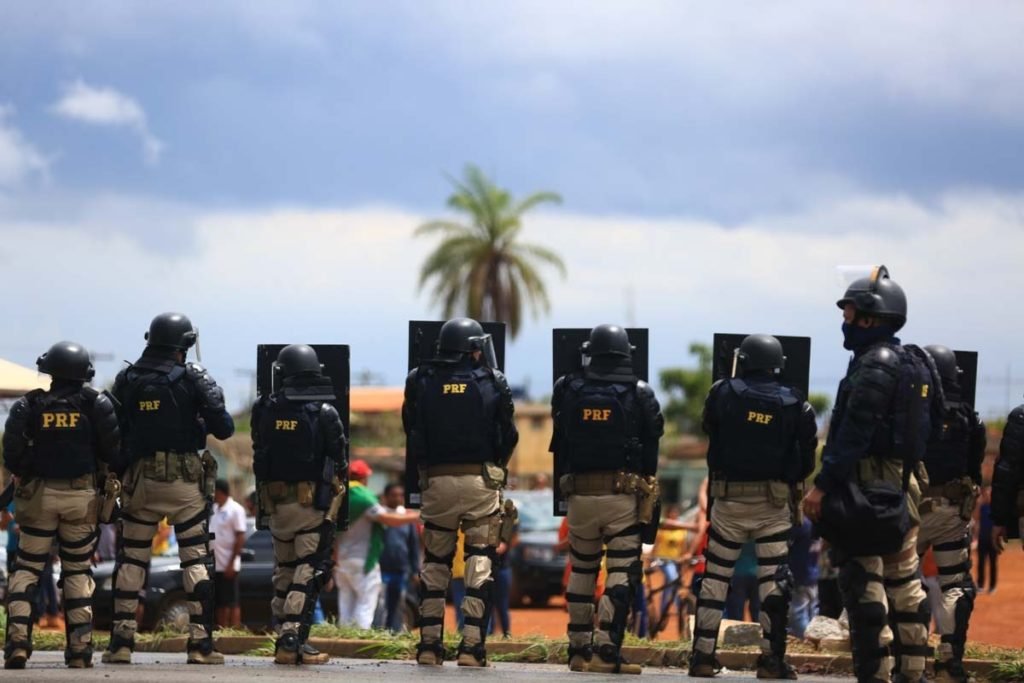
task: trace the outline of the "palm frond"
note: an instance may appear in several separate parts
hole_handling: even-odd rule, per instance
[[[557,269],[563,278],[567,275],[567,269],[561,257],[553,251],[545,247],[534,244],[515,244],[511,250],[520,254],[524,254],[532,258],[540,261]]]
[[[512,209],[510,213],[514,215],[519,216],[537,206],[544,203],[561,204],[563,200],[560,194],[549,191],[540,191],[534,193],[519,201]]]
[[[417,227],[414,232],[414,236],[419,236],[437,233],[443,233],[449,236],[464,235],[472,235],[473,231],[472,227],[453,221],[437,220],[424,223]]]

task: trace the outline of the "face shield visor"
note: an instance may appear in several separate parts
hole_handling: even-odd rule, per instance
[[[498,366],[497,357],[492,337],[489,333],[483,335],[471,337],[468,340],[472,349],[481,352],[480,363],[493,370],[499,369]]]

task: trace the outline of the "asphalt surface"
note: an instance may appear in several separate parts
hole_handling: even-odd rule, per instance
[[[23,671],[1,671],[0,681],[59,681],[82,680],[111,681],[164,681],[178,683],[198,682],[241,683],[259,679],[267,680],[292,679],[362,681],[401,681],[419,680],[442,681],[470,681],[474,677],[483,677],[492,682],[561,680],[598,681],[612,681],[652,679],[666,681],[683,677],[686,673],[679,669],[647,668],[640,679],[632,677],[571,673],[563,666],[531,664],[495,663],[487,670],[459,668],[451,661],[441,668],[419,667],[412,661],[385,661],[350,659],[338,659],[325,666],[307,667],[286,667],[275,665],[269,657],[228,656],[226,666],[186,666],[184,654],[136,653],[132,665],[105,665],[99,662],[99,652],[94,657],[95,666],[91,669],[66,669],[60,652],[35,652]],[[757,680],[752,672],[723,672],[714,680],[727,682]],[[800,680],[806,683],[833,683],[843,679],[835,677],[801,676]]]

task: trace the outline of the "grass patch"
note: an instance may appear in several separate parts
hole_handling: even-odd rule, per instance
[[[1024,681],[1024,660],[1018,660],[1014,661],[1001,661],[996,664],[990,676],[990,680],[997,681]]]
[[[497,662],[540,663],[545,663],[550,661],[551,653],[550,646],[555,645],[554,641],[548,641],[548,643],[540,642],[534,642],[518,653],[488,655],[488,659]]]

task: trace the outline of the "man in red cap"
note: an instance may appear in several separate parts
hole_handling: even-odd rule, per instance
[[[371,628],[382,585],[379,560],[383,545],[383,526],[399,526],[418,522],[419,514],[416,510],[403,513],[390,512],[378,502],[378,497],[366,485],[373,472],[365,460],[355,459],[350,462],[349,514],[350,524],[348,530],[341,534],[336,549],[334,576],[338,594],[338,625],[352,625],[364,629]]]

